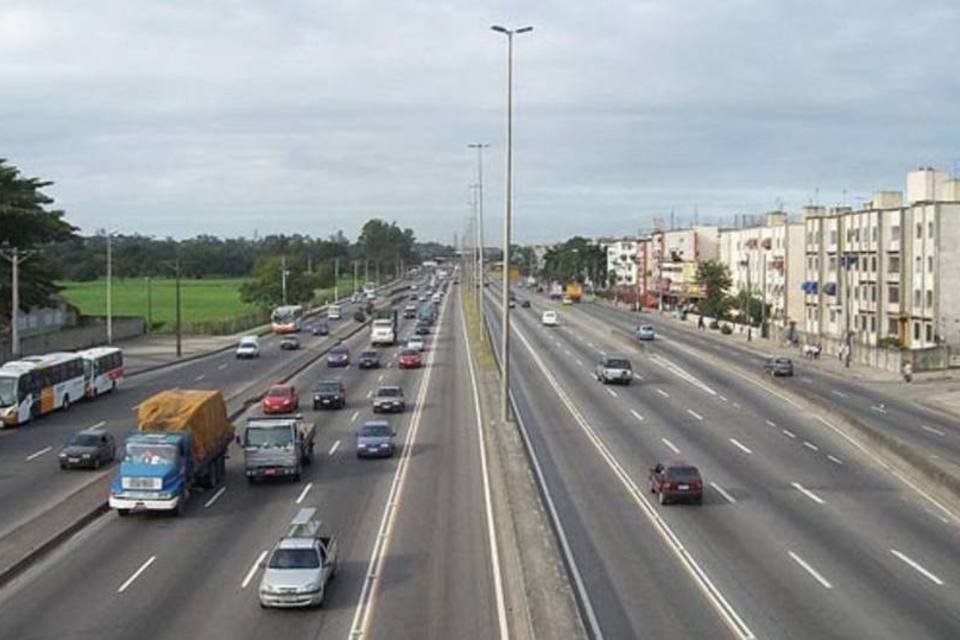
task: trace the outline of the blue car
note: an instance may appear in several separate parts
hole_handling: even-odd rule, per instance
[[[347,367],[350,363],[350,356],[348,347],[344,345],[337,345],[332,347],[328,353],[326,361],[328,367]]]
[[[356,458],[371,457],[392,457],[395,452],[395,446],[394,439],[396,434],[387,421],[381,420],[364,422],[356,436]]]

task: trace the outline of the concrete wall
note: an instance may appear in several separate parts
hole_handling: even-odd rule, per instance
[[[31,336],[21,339],[21,355],[33,355],[57,351],[74,351],[106,343],[106,325],[103,317],[81,316],[82,326],[46,334]],[[113,340],[117,341],[145,334],[145,320],[141,317],[113,317]],[[12,359],[9,342],[0,341],[0,363]]]

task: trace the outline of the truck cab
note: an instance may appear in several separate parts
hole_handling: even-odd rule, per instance
[[[149,511],[158,510],[179,513],[184,500],[191,472],[190,437],[185,433],[133,433],[127,439],[119,471],[112,482],[109,500],[109,506],[118,510],[119,515],[126,515],[132,511]]]
[[[259,587],[259,599],[261,607],[296,608],[321,605],[325,598],[327,586],[336,573],[338,557],[338,543],[334,536],[321,534],[322,525],[314,508],[304,508],[299,511],[291,522],[287,532],[274,547],[268,559],[263,566],[264,570]]]
[[[249,482],[266,478],[288,478],[295,482],[300,480],[303,467],[312,463],[314,448],[315,424],[304,421],[301,415],[291,417],[279,418],[252,418],[248,421],[242,437],[237,437],[244,451],[245,474]]]

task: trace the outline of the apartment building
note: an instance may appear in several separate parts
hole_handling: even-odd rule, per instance
[[[774,326],[785,328],[792,327],[803,330],[804,312],[804,295],[801,285],[804,280],[804,224],[800,222],[791,222],[786,212],[776,211],[765,214],[762,225],[743,228],[721,229],[719,235],[720,261],[727,265],[732,279],[731,295],[737,295],[742,291],[750,291],[769,306],[769,319]]]
[[[804,208],[804,278],[801,286],[804,296],[804,333],[869,346],[898,343],[914,350],[944,344],[960,345],[960,288],[949,286],[960,278],[960,181],[942,172],[924,168],[907,175],[906,203],[900,191],[878,191],[868,204],[856,209],[812,207]]]
[[[644,287],[644,293],[647,298],[655,298],[658,305],[662,304],[664,308],[673,308],[698,301],[704,293],[696,278],[699,262],[719,259],[720,231],[718,226],[695,226],[690,228],[673,230],[659,230],[651,234],[649,248],[638,248],[638,259],[643,258],[642,273],[651,273],[649,285]]]
[[[606,246],[607,266],[607,279],[612,288],[636,288],[638,281],[639,267],[637,261],[637,253],[640,241],[636,239],[623,239],[608,242]]]

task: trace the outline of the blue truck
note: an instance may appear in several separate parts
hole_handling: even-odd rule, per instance
[[[143,401],[138,407],[137,430],[128,435],[124,448],[124,456],[110,487],[109,506],[123,516],[140,511],[163,511],[178,515],[193,489],[216,487],[225,478],[225,462],[229,445],[234,437],[234,428],[227,416],[225,403],[219,391],[177,389],[162,392]]]

